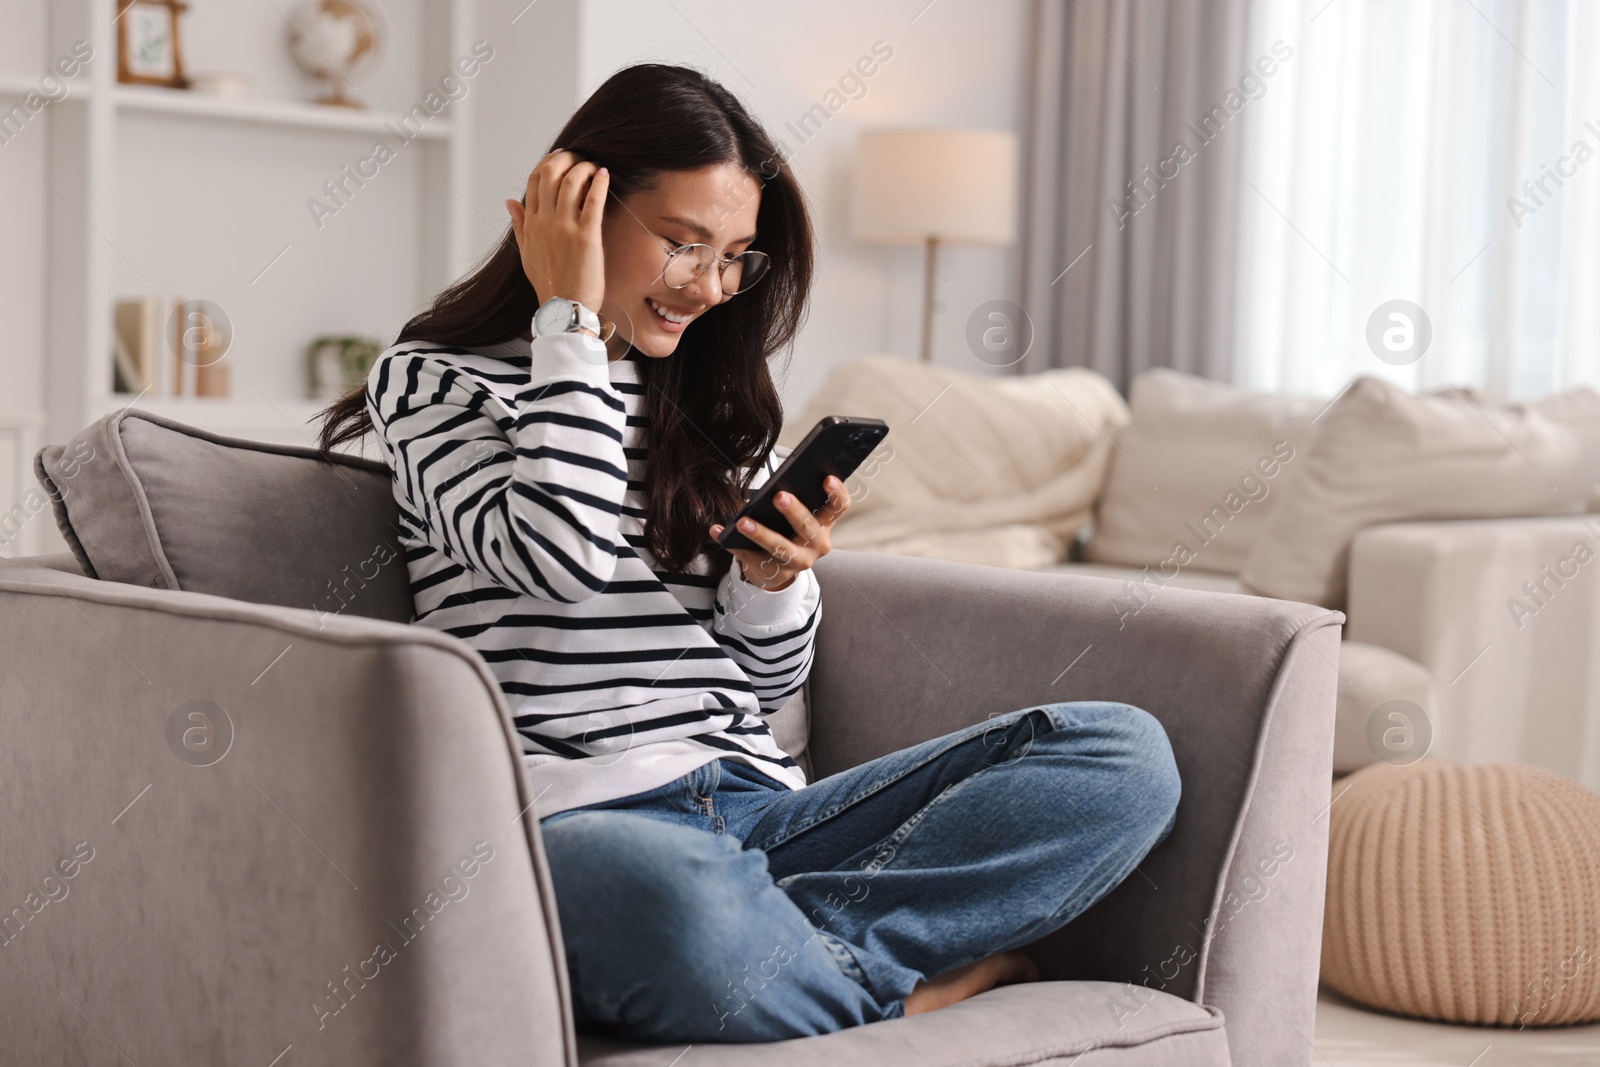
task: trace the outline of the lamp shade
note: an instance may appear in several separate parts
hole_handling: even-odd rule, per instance
[[[1010,244],[1015,235],[1017,147],[1016,136],[1004,131],[947,129],[869,130],[861,139],[851,219],[852,232],[860,239],[872,242],[921,242],[933,238],[941,243]]]

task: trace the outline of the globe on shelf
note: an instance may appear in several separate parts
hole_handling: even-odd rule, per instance
[[[355,78],[371,73],[380,62],[383,31],[381,19],[376,10],[360,0],[313,0],[296,9],[290,17],[289,46],[291,56],[299,69],[323,83],[325,93],[315,102],[332,106],[361,107],[366,106],[347,94],[346,89],[353,89]]]

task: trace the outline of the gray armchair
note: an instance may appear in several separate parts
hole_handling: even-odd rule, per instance
[[[374,513],[383,521],[388,475],[371,464],[219,438],[134,412],[89,427],[94,458],[62,481],[63,448],[46,449],[37,464],[76,554],[0,562],[0,771],[8,817],[0,822],[0,964],[7,978],[0,1019],[14,1062],[335,1064],[830,1064],[1233,1064],[1244,1067],[1309,1063],[1318,968],[1340,614],[1261,598],[1166,589],[1123,628],[1107,605],[1114,582],[837,551],[818,564],[825,605],[807,697],[814,778],[1017,707],[1074,699],[1119,699],[1150,710],[1168,729],[1184,784],[1176,828],[1131,877],[1085,915],[1026,949],[1042,966],[1041,982],[1003,987],[940,1011],[769,1046],[645,1047],[574,1033],[558,920],[531,796],[503,699],[483,660],[460,640],[380,615],[404,600],[403,562],[363,581],[387,588],[335,612],[305,597],[371,554]],[[285,591],[268,604],[225,594],[240,589]]]

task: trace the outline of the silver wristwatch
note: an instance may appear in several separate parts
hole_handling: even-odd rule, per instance
[[[601,334],[601,324],[597,314],[583,304],[561,297],[552,297],[539,306],[533,317],[532,329],[534,337],[588,329],[597,337]]]

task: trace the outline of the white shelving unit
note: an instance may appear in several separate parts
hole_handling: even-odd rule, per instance
[[[113,92],[117,111],[188,116],[225,122],[262,123],[287,127],[381,134],[402,121],[401,114],[339,108],[297,102],[253,99],[225,99],[158,88],[118,85]],[[450,140],[454,131],[450,120],[440,118],[417,130],[415,136],[427,140]]]
[[[43,70],[80,40],[91,44],[95,56],[71,83],[71,94],[33,119],[51,123],[45,197],[49,271],[46,321],[47,374],[44,440],[63,441],[89,422],[129,404],[207,429],[243,437],[302,444],[315,437],[309,421],[327,402],[305,399],[305,346],[321,333],[359,333],[387,341],[410,314],[471,263],[474,93],[452,101],[404,141],[392,136],[406,110],[423,99],[457,58],[470,55],[477,30],[477,0],[400,0],[382,5],[390,46],[371,110],[328,107],[290,98],[282,15],[266,4],[249,17],[269,20],[250,33],[225,20],[242,18],[215,5],[191,5],[184,17],[185,63],[190,68],[265,69],[263,95],[249,99],[223,99],[180,90],[120,85],[116,80],[115,0],[52,0]],[[156,296],[167,314],[175,298],[212,300],[229,312],[234,328],[227,399],[112,393],[112,314],[116,300]],[[346,177],[381,138],[395,146],[397,158],[364,183]],[[35,88],[37,76],[0,70],[0,93],[14,98]],[[315,198],[338,209],[320,220],[309,208]],[[203,58],[193,54],[197,36],[214,44]],[[342,183],[345,198],[329,197],[324,182]],[[197,18],[212,18],[203,34],[189,32]]]

